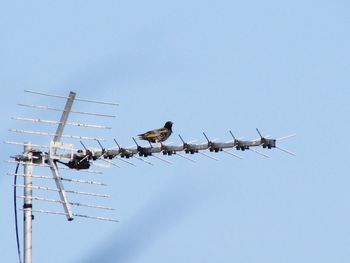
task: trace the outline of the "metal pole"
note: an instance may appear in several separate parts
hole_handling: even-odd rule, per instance
[[[28,154],[28,160],[24,166],[24,186],[25,184],[24,191],[24,202],[23,206],[24,222],[23,226],[24,228],[24,263],[32,263],[32,222],[33,218],[32,211],[32,175],[33,171],[32,158],[32,152],[31,154],[32,146],[30,142],[24,146],[24,154]]]

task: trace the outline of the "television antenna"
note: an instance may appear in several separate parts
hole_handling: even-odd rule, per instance
[[[130,160],[134,158],[150,165],[154,165],[146,157],[153,157],[167,164],[172,163],[164,157],[178,156],[191,162],[196,161],[186,155],[200,154],[217,162],[219,160],[204,151],[217,153],[221,151],[238,159],[243,159],[229,150],[234,148],[242,151],[251,150],[264,157],[268,156],[251,148],[260,147],[268,149],[276,148],[290,155],[295,154],[276,145],[276,142],[295,136],[294,134],[277,139],[262,136],[257,128],[260,139],[244,141],[236,138],[230,130],[233,141],[219,142],[212,140],[203,132],[206,142],[199,144],[192,142],[187,142],[179,135],[182,145],[158,144],[149,143],[149,146],[142,146],[132,137],[136,147],[121,147],[115,138],[114,141],[117,147],[106,149],[102,144],[105,139],[96,137],[65,134],[65,127],[69,125],[75,127],[91,129],[112,129],[107,125],[71,122],[68,121],[70,114],[88,115],[97,118],[112,118],[116,116],[102,113],[71,110],[75,101],[110,106],[118,106],[117,103],[77,98],[76,93],[71,91],[68,96],[57,95],[29,90],[25,90],[26,93],[59,99],[64,99],[66,103],[63,109],[43,105],[17,104],[21,107],[59,112],[61,116],[59,121],[32,117],[13,117],[14,120],[40,124],[57,125],[56,132],[38,131],[19,129],[8,129],[12,132],[23,134],[54,137],[48,146],[29,142],[4,141],[8,144],[19,145],[24,147],[23,153],[17,155],[7,162],[17,164],[15,173],[7,173],[14,178],[14,194],[17,242],[19,258],[21,262],[17,224],[16,198],[24,199],[22,211],[24,215],[23,232],[23,242],[24,248],[23,263],[32,263],[32,227],[33,213],[41,213],[63,215],[70,221],[77,217],[114,222],[119,222],[115,219],[99,216],[75,213],[72,206],[108,210],[114,210],[113,208],[96,204],[89,204],[71,201],[70,195],[79,195],[102,198],[109,198],[106,193],[97,193],[74,190],[68,190],[64,187],[63,182],[101,186],[106,186],[101,181],[61,177],[60,170],[66,170],[84,172],[92,174],[98,174],[102,173],[90,169],[92,164],[97,164],[97,160],[120,168],[113,160],[117,160],[135,166]],[[40,201],[61,204],[63,208],[63,212],[40,209],[33,209],[33,201]],[[57,192],[59,199],[33,195],[33,190]],[[34,167],[44,167],[50,169],[52,176],[34,174]],[[55,187],[44,186],[33,184],[33,179],[55,181]],[[86,147],[82,140],[91,140],[97,142],[99,149],[91,149]],[[77,149],[74,144],[63,142],[63,139],[78,139],[83,148]],[[16,188],[23,188],[23,195],[17,195]],[[17,184],[17,177],[23,177],[23,184]],[[19,165],[23,165],[23,173],[18,172]],[[163,153],[163,158],[158,156]]]
[[[14,156],[14,160],[8,161],[19,165],[23,165],[24,173],[18,173],[18,165],[15,173],[8,173],[8,175],[18,177],[23,177],[23,184],[18,184],[15,179],[14,189],[23,188],[23,195],[16,195],[15,198],[22,198],[24,203],[22,208],[24,216],[23,231],[23,240],[24,250],[23,261],[26,263],[32,263],[32,222],[34,212],[43,213],[65,215],[68,221],[72,221],[76,217],[80,217],[117,222],[117,220],[105,217],[80,214],[73,212],[72,206],[109,210],[113,210],[113,208],[94,204],[88,204],[77,202],[72,202],[67,195],[80,195],[98,197],[109,197],[107,194],[95,193],[72,190],[66,190],[63,183],[66,182],[102,186],[106,184],[96,181],[62,177],[59,170],[66,167],[58,167],[59,162],[72,161],[74,152],[77,152],[73,144],[61,142],[66,138],[71,139],[104,141],[104,139],[77,135],[68,135],[64,133],[66,125],[70,125],[76,127],[100,129],[111,129],[107,126],[94,124],[86,124],[74,122],[68,122],[68,118],[71,113],[82,115],[88,115],[96,117],[114,117],[116,116],[92,112],[72,111],[73,102],[78,101],[103,105],[117,106],[118,104],[107,102],[77,98],[75,92],[70,92],[67,97],[28,90],[25,90],[26,93],[67,100],[63,109],[55,108],[48,106],[25,104],[18,104],[22,107],[61,112],[61,117],[59,121],[28,117],[14,117],[15,120],[44,124],[58,125],[55,132],[12,129],[10,131],[22,134],[26,134],[44,136],[52,136],[53,138],[49,145],[41,145],[30,142],[20,142],[6,141],[5,143],[25,146],[22,154]],[[63,212],[59,212],[42,209],[33,209],[33,201],[41,201],[61,204],[63,207]],[[33,195],[33,190],[50,191],[58,192],[59,199],[55,199]],[[33,173],[35,167],[46,167],[50,169],[52,176],[37,175]],[[48,180],[54,180],[55,187],[42,186],[33,184],[33,179]],[[91,173],[96,174],[99,172],[89,171]],[[45,147],[47,151],[41,150]]]

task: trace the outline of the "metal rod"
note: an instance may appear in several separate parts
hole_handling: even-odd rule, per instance
[[[52,172],[54,180],[60,196],[60,200],[61,199],[63,203],[63,207],[67,215],[67,219],[68,221],[72,221],[74,219],[73,215],[68,199],[67,195],[62,183],[62,180],[58,171],[57,164],[50,159],[49,160],[50,168]]]
[[[24,244],[24,248],[23,263],[32,263],[32,222],[33,218],[32,211],[32,179],[33,167],[31,162],[27,162],[24,166],[24,172],[25,176],[24,179],[24,196],[23,213],[24,217],[23,218],[24,222],[23,224],[24,232],[23,230],[24,236],[23,240]],[[32,147],[30,143],[27,143],[24,147],[24,152],[28,154],[29,157],[31,157],[31,153]]]
[[[27,130],[9,129],[9,131],[13,132],[22,133],[38,135],[47,136],[57,136],[57,133],[39,132],[37,131]],[[101,138],[88,137],[84,136],[72,135],[62,135],[61,137],[65,138],[78,139],[83,140],[81,139],[88,140],[96,140],[105,141],[105,139]]]
[[[199,154],[200,154],[207,157],[208,158],[212,159],[213,160],[218,161],[220,160],[216,158],[202,152],[199,152]]]
[[[271,157],[269,156],[264,154],[256,150],[250,148],[248,149],[264,157],[269,158]]]
[[[102,217],[95,216],[91,216],[78,214],[74,214],[75,217],[80,217],[84,218],[100,220],[105,221],[115,222],[119,222],[118,220]],[[46,210],[36,209],[32,211],[34,212],[50,214],[59,215],[67,215],[63,212],[58,212]],[[22,210],[21,208],[20,210]]]
[[[65,108],[62,114],[59,124],[57,128],[56,133],[53,140],[55,142],[60,142],[66,123],[74,101],[76,94],[77,93],[71,92],[70,92],[69,96],[66,102]],[[53,149],[54,153],[55,155],[56,153],[56,149]]]
[[[176,154],[176,155],[183,158],[195,163],[196,161],[179,153]]]
[[[116,157],[115,159],[121,161],[122,161],[136,167],[136,165],[134,163],[127,161],[122,158],[120,158]]]
[[[158,159],[168,164],[172,164],[172,162],[166,160],[158,156],[154,155],[152,155],[153,157]]]
[[[296,136],[296,134],[293,134],[289,135],[275,139],[278,141],[284,140],[292,137]]]
[[[74,100],[85,102],[95,103],[100,104],[104,104],[108,105],[117,106],[120,104],[116,103],[101,101],[87,99],[83,99],[77,98]],[[24,90],[24,92],[40,95],[52,97],[54,97],[58,98],[67,99],[67,97],[58,95],[45,93],[29,90]]]
[[[100,160],[110,164],[116,167],[120,168],[122,168],[113,162],[109,160],[105,159],[101,158],[103,159],[100,159]]]
[[[49,156],[48,162],[57,188],[63,205],[64,210],[66,214],[68,221],[72,221],[74,218],[68,198],[65,190],[63,186],[61,177],[60,176],[56,162],[54,162]],[[63,135],[64,129],[68,119],[76,94],[75,92],[70,92],[66,102],[66,104],[57,128],[53,141],[55,143],[60,142]],[[56,155],[57,149],[55,146],[50,149],[50,156]]]
[[[20,145],[24,146],[28,144],[20,142],[12,141],[4,141],[5,144]],[[31,145],[32,147],[45,148],[50,148],[50,147],[46,145],[32,144]]]
[[[231,155],[237,158],[242,160],[243,158],[235,154],[230,152],[223,149],[222,151],[227,154]]]
[[[17,117],[14,117],[11,119],[22,121],[26,121],[42,123],[51,124],[59,124],[62,122],[51,120],[49,120],[37,118]],[[78,127],[89,128],[94,128],[107,129],[111,129],[111,127],[107,126],[92,124],[87,124],[72,122],[68,122],[65,124]]]
[[[296,156],[296,154],[292,152],[285,149],[278,147],[274,147],[278,149],[279,149],[279,150],[284,152],[293,156]]]
[[[150,165],[152,165],[154,164],[141,158],[136,156],[132,156],[135,158],[146,163]]]
[[[222,150],[223,152],[229,155],[231,155],[239,159],[243,159],[243,158],[237,155],[232,153],[225,150]]]
[[[25,104],[19,103],[18,105],[23,107],[27,107],[41,109],[47,110],[58,111],[60,112],[65,111],[64,110],[51,107],[39,105],[35,105]],[[96,113],[89,112],[73,111],[69,111],[72,113],[78,114],[82,114],[94,116],[105,117],[116,117],[115,115],[111,115]]]
[[[111,210],[111,211],[115,210],[115,209],[111,207],[101,206],[102,205],[87,204],[75,202],[70,202],[71,205],[78,206],[86,207],[91,208],[102,209],[107,210]],[[57,200],[53,199],[38,197],[39,196],[34,196],[30,198],[33,200],[48,202],[57,203],[61,203],[62,205],[62,201],[61,200]],[[24,196],[15,196],[18,198],[24,198]]]
[[[60,180],[74,183],[78,183],[96,185],[103,186],[107,186],[106,184],[101,182],[89,180],[74,179],[70,178],[66,178],[60,177]],[[52,180],[53,178],[52,176],[36,175],[35,176],[34,174],[30,176],[33,178],[43,179]],[[23,177],[27,176],[25,174],[17,173],[7,173],[7,175],[12,176],[18,176]]]
[[[85,192],[70,190],[65,190],[66,193],[70,193],[74,194],[83,195],[99,197],[109,198],[110,196],[111,195],[95,193]],[[51,191],[60,192],[60,189],[58,189],[42,186],[30,185],[32,186],[26,186],[29,188],[41,190]],[[25,187],[24,185],[20,185],[18,184],[13,186],[20,187]],[[69,202],[64,202],[67,203]]]

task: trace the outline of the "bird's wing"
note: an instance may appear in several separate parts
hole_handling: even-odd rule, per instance
[[[143,134],[139,136],[150,138],[154,138],[159,136],[160,134],[159,132],[151,131],[152,132],[148,132],[144,134]]]
[[[151,130],[144,133],[143,134],[139,134],[139,136],[154,137],[158,136],[162,133],[166,132],[168,131],[164,128],[160,128],[160,129]]]

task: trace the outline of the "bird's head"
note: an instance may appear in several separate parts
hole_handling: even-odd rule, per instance
[[[168,121],[167,121],[164,126],[166,128],[170,129],[171,131],[173,123],[174,122]]]

